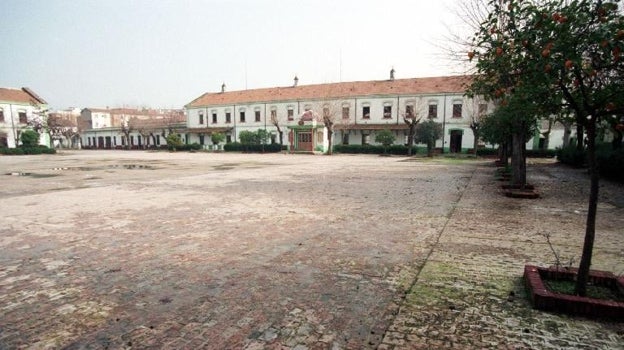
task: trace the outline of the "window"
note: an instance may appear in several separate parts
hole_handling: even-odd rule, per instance
[[[205,138],[203,134],[200,134],[199,137],[199,143],[200,145],[204,145],[205,143]]]
[[[362,113],[362,118],[365,119],[370,119],[370,106],[363,106]]]
[[[232,138],[231,135],[226,135],[226,143],[230,143],[232,142]]]
[[[226,123],[231,123],[231,114],[230,112],[226,112]]]
[[[126,145],[126,138],[127,137],[123,136],[121,138],[121,145],[124,146]],[[89,146],[90,144],[90,139],[89,141]]]
[[[460,103],[454,103],[453,106],[453,113],[452,117],[455,118],[461,118],[462,116],[462,104]]]
[[[387,105],[389,106],[383,106],[383,118],[386,119],[390,119],[392,116],[392,106]]]
[[[134,135],[131,135],[130,138],[130,145],[132,145],[132,147],[135,143],[134,139]]]
[[[478,115],[481,116],[485,115],[487,112],[487,104],[479,104],[478,107]]]
[[[18,113],[19,119],[19,123],[27,124],[27,115],[25,111],[19,111]]]
[[[362,134],[362,144],[364,145],[368,145],[370,142],[370,134]]]
[[[261,120],[261,115],[260,110],[256,110],[255,113],[255,120],[256,122],[260,122]]]
[[[323,116],[326,117],[330,117],[330,112],[329,107],[324,107],[323,110]]]
[[[141,135],[137,135],[138,145],[138,146],[142,146],[142,140]]]
[[[437,104],[431,104],[429,105],[428,114],[428,118],[430,119],[437,118]]]
[[[5,121],[4,118],[4,114],[3,109],[0,109],[0,122],[4,122]]]
[[[113,136],[113,145],[117,146],[115,145],[117,145],[117,141],[116,136]]]
[[[406,105],[405,110],[405,115],[408,117],[413,117],[414,115],[414,106],[412,105]]]
[[[212,123],[215,124],[217,123],[217,114],[218,113],[214,112],[212,114]]]
[[[290,107],[287,111],[287,116],[289,121],[292,121],[294,118],[294,110],[291,108]],[[272,113],[277,112],[273,110]]]
[[[344,107],[342,107],[342,118],[345,119],[349,119],[350,110],[348,106]]]
[[[156,135],[156,145],[160,145],[160,135]]]
[[[342,136],[342,144],[344,145],[348,145],[349,143],[349,134],[348,132],[344,132]]]
[[[199,114],[199,123],[200,125],[204,124],[204,115],[203,111],[200,111]]]
[[[245,122],[245,111],[240,111],[239,116],[240,114],[240,122],[243,123]]]

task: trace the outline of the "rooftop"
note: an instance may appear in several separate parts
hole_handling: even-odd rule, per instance
[[[23,103],[38,105],[42,104],[46,104],[48,103],[36,94],[30,89],[26,87],[20,89],[12,88],[4,88],[0,87],[0,101]]]
[[[282,101],[308,99],[329,99],[362,96],[387,95],[405,95],[451,93],[463,93],[472,77],[463,75],[461,76],[453,76],[418,78],[388,80],[347,82],[279,87],[263,88],[228,92],[206,93],[189,103],[186,107],[198,107],[216,105],[223,105],[240,103]]]

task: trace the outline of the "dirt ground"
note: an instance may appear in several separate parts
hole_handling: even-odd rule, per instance
[[[342,349],[484,348],[521,349],[624,349],[624,325],[544,313],[530,309],[521,279],[524,264],[552,265],[554,258],[542,234],[547,232],[562,261],[578,263],[582,243],[589,180],[584,170],[566,168],[551,160],[531,160],[528,178],[543,196],[535,201],[502,197],[491,160],[434,159],[356,155],[321,156],[276,154],[179,153],[130,151],[65,151],[58,154],[0,158],[0,349]],[[624,186],[602,181],[593,268],[624,274]]]

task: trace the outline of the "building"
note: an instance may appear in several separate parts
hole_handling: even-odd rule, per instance
[[[386,128],[393,131],[401,144],[406,143],[408,132],[408,126],[403,119],[406,115],[414,115],[422,120],[431,119],[443,125],[444,137],[436,146],[454,152],[461,152],[473,147],[473,135],[469,125],[474,113],[485,113],[492,110],[493,106],[464,97],[466,87],[470,80],[470,76],[454,76],[404,79],[395,79],[393,70],[388,80],[333,83],[312,85],[299,85],[297,76],[291,86],[254,89],[228,92],[223,84],[220,92],[203,94],[186,105],[187,129],[185,130],[188,142],[193,143],[207,144],[211,135],[218,132],[226,134],[227,142],[238,141],[241,131],[264,129],[271,135],[273,142],[281,142],[292,151],[326,151],[328,146],[326,139],[327,131],[321,121],[324,117],[332,118],[334,125],[333,144],[374,144],[375,133]]]
[[[73,107],[48,113],[47,124],[53,147],[58,148],[81,148],[80,141],[79,123],[81,112],[79,108]]]
[[[185,119],[183,110],[166,110],[119,108],[84,108],[80,114],[79,123],[80,137],[83,148],[100,149],[135,149],[158,148],[166,146],[165,137],[172,132],[181,133],[185,126]]]
[[[33,129],[41,134],[39,144],[50,146],[50,141],[49,134],[45,131],[48,103],[30,89],[25,87],[20,89],[8,88],[0,88],[0,147],[16,148],[20,143],[20,135],[23,130],[28,129]]]

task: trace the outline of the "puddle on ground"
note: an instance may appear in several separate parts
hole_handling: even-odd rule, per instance
[[[4,175],[13,176],[25,176],[35,178],[45,178],[58,176],[60,174],[39,174],[35,173],[17,172],[10,172],[12,173],[7,173]]]
[[[91,171],[111,169],[137,169],[152,170],[157,169],[150,165],[128,164],[116,164],[114,165],[99,166],[91,167],[64,167],[52,168],[52,170],[61,171]]]

